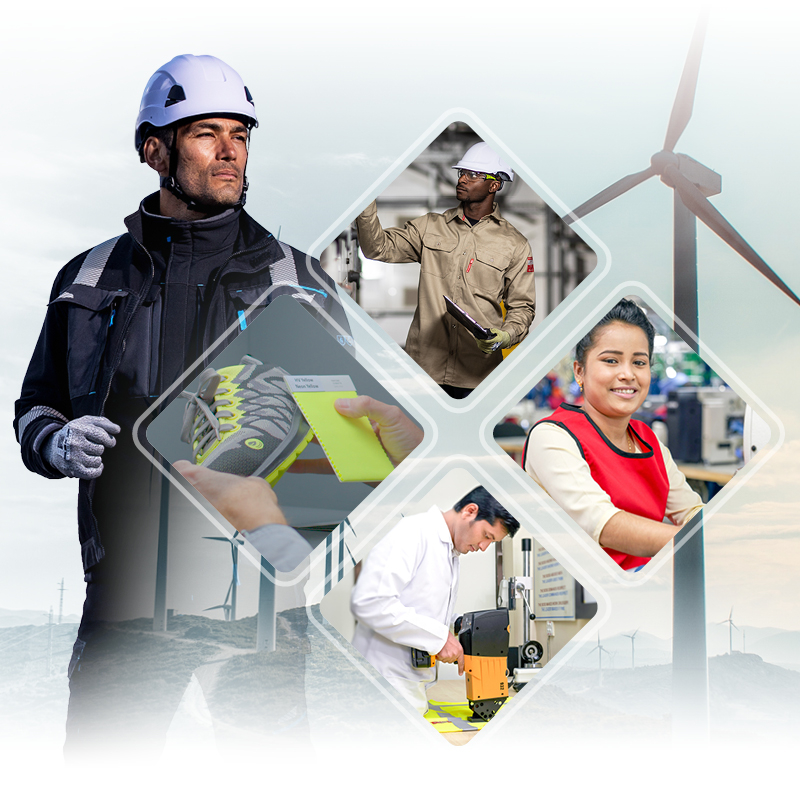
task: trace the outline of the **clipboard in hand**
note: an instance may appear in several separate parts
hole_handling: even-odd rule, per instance
[[[447,312],[452,316],[473,335],[476,339],[485,340],[492,338],[494,334],[488,329],[482,326],[447,296],[443,296],[445,301]]]

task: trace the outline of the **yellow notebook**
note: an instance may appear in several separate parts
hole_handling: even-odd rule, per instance
[[[290,391],[317,438],[340,481],[381,481],[391,473],[393,466],[385,452],[366,417],[354,419],[342,416],[334,409],[334,401],[339,398],[355,398],[357,393],[350,377],[346,375],[326,376],[285,376],[285,380]]]

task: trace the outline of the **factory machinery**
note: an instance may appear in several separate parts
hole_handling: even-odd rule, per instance
[[[509,681],[513,688],[519,689],[529,681],[541,667],[539,663],[543,655],[543,647],[539,642],[531,638],[531,623],[535,618],[531,603],[533,588],[532,565],[532,541],[529,537],[521,540],[523,560],[523,574],[519,577],[503,577],[501,548],[497,547],[497,572],[498,580],[497,603],[498,609],[504,609],[509,612],[517,610],[519,601],[522,601],[519,609],[522,613],[522,643],[517,646],[510,646],[507,658]]]
[[[522,540],[523,564],[523,576],[502,578],[502,550],[498,547],[498,608],[465,613],[455,620],[454,631],[464,651],[466,690],[468,703],[475,719],[490,720],[508,698],[510,688],[518,689],[529,681],[540,667],[538,663],[543,655],[542,644],[530,638],[530,624],[535,618],[531,605],[533,585],[532,570],[532,540],[527,538]],[[523,612],[523,642],[517,646],[510,646],[510,612],[517,609],[520,600],[519,610]],[[423,651],[412,649],[412,661],[415,667],[430,667],[436,658]]]
[[[464,651],[464,671],[466,683],[466,696],[474,719],[490,720],[509,696],[508,662],[509,646],[509,614],[507,608],[467,612],[455,620],[454,631]],[[436,661],[436,657],[418,649],[412,649],[412,664],[418,668],[431,667]]]
[[[543,646],[531,637],[531,623],[535,618],[531,603],[533,588],[532,563],[532,540],[524,537],[521,542],[523,559],[523,574],[519,577],[502,577],[502,550],[497,546],[498,574],[497,609],[469,612],[456,620],[455,630],[464,651],[467,698],[474,717],[490,720],[508,698],[510,688],[519,689],[529,681],[541,667],[539,663],[543,655]],[[522,642],[514,647],[510,643],[510,613],[518,609],[522,614]]]

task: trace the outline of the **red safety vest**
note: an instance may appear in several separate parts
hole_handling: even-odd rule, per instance
[[[588,465],[593,479],[609,495],[614,506],[621,510],[660,522],[664,519],[669,489],[669,482],[659,442],[653,431],[643,422],[632,419],[629,426],[632,434],[639,440],[642,453],[629,453],[621,450],[611,443],[581,407],[564,403],[552,415],[537,423],[548,422],[558,425],[571,434]],[[651,558],[634,556],[609,548],[604,548],[616,563],[628,570],[647,563]],[[523,465],[527,455],[523,452]]]

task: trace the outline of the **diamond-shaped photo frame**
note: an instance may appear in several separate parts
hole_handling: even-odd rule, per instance
[[[332,336],[293,297],[277,297],[211,363],[147,428],[147,439],[166,461],[177,466],[191,486],[181,488],[208,513],[209,504],[250,541],[273,568],[287,574],[303,568],[308,555],[323,540],[422,439],[422,431],[411,416],[397,406],[395,399],[351,355],[352,343]],[[338,410],[343,400],[352,405],[367,398],[379,408],[369,413],[376,421],[385,412],[400,418],[402,431],[410,437],[401,442],[380,423]],[[254,483],[241,483],[254,476],[273,485],[275,495]],[[250,506],[258,513],[251,520],[258,530],[248,522]],[[277,503],[282,519],[269,515]]]
[[[483,141],[467,122],[457,121],[449,123],[412,161],[393,167],[394,180],[323,250],[320,259],[323,268],[351,297],[452,399],[464,399],[594,270],[598,260],[595,251],[552,210],[543,194],[521,178],[517,167],[498,144]],[[486,215],[473,220],[471,213]]]
[[[690,521],[704,505],[715,498],[757,451],[766,449],[772,434],[769,426],[742,397],[743,388],[722,364],[713,367],[696,353],[697,343],[684,341],[655,309],[634,295],[603,306],[591,328],[578,332],[569,353],[564,354],[494,428],[495,440],[557,503],[583,532],[600,544],[619,568],[631,575],[643,570],[655,555],[660,564],[670,541],[683,545],[702,523]],[[643,539],[632,545],[633,552],[609,549],[602,542],[604,526],[630,502],[632,508],[643,501],[642,492],[656,491],[651,481],[645,490],[640,472],[659,461],[659,449],[663,454],[660,507],[648,517],[655,522],[672,522],[673,529],[662,528],[663,539],[646,553],[638,550]],[[606,368],[603,375],[586,367],[589,356]],[[603,333],[616,331],[626,336],[606,343]],[[615,421],[636,420],[616,432]],[[612,441],[612,432],[618,433],[619,442]],[[677,502],[683,491],[686,502]]]
[[[339,640],[336,645],[370,674],[384,678],[384,691],[398,695],[409,710],[423,711],[419,704],[427,699],[426,720],[453,745],[465,744],[480,730],[529,683],[539,684],[545,667],[597,615],[598,601],[523,527],[500,541],[461,548],[470,558],[459,559],[461,574],[455,578],[456,595],[445,568],[438,589],[429,579],[420,587],[420,575],[437,572],[429,564],[449,561],[465,530],[454,512],[470,500],[478,482],[470,470],[456,469],[447,472],[425,496],[407,505],[383,534],[376,537],[347,521],[329,537],[325,565],[312,572],[308,594],[310,602],[322,595],[319,610],[323,617],[352,647]],[[466,671],[460,676],[456,663],[431,663],[431,654],[421,644],[444,623],[455,623],[454,632],[463,647]],[[449,602],[430,607],[432,597],[441,595]],[[486,497],[491,504],[500,502],[480,487]],[[453,540],[442,544],[439,533],[447,540],[447,526]],[[419,642],[411,641],[417,629]]]

